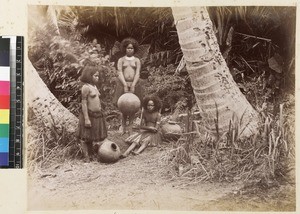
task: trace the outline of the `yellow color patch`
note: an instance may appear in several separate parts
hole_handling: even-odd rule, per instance
[[[9,124],[9,109],[4,109],[6,110],[1,109],[3,110],[0,110],[0,124]]]

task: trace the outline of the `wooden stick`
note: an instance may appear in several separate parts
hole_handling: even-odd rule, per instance
[[[262,40],[269,42],[273,41],[270,39],[265,38],[261,37],[259,37],[251,35],[241,33],[235,32],[236,34],[248,37],[257,39]]]

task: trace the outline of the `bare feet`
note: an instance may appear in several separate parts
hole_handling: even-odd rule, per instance
[[[122,155],[121,154],[119,158],[122,159],[127,157],[127,155],[123,154]]]
[[[85,157],[83,160],[84,163],[90,163],[90,157]]]
[[[139,153],[134,151],[131,152],[135,155],[139,155]]]

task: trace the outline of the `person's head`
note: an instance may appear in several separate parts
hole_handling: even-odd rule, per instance
[[[137,52],[138,48],[138,43],[135,39],[131,38],[128,38],[124,39],[121,43],[121,51],[128,56],[132,56]]]
[[[92,41],[92,45],[95,46],[99,43],[98,42],[96,38],[95,37]]]
[[[144,109],[151,112],[155,111],[159,111],[161,108],[161,102],[159,98],[157,96],[153,95],[150,95],[146,96],[143,100],[142,105]]]
[[[98,67],[88,65],[86,66],[85,66],[80,77],[80,81],[84,83],[94,84],[98,83],[99,79],[99,72],[97,68]]]
[[[97,43],[96,48],[99,54],[101,51],[101,46],[102,45],[98,44]]]

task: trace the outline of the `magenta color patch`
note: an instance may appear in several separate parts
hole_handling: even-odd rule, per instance
[[[10,95],[10,82],[8,81],[0,81],[0,95]]]

